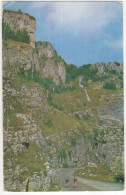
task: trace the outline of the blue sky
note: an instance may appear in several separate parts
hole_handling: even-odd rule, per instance
[[[114,61],[123,62],[123,21],[122,4],[118,2],[44,2],[37,1],[31,2],[24,1],[26,2],[9,2],[5,4],[4,8],[17,11],[19,8],[24,12],[34,16],[36,19],[37,26],[36,27],[36,41],[42,40],[43,41],[50,41],[55,49],[57,50],[58,54],[62,56],[69,65],[71,63],[79,66],[84,64],[102,62],[112,62]]]

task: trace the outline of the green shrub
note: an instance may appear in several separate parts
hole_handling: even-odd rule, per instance
[[[6,40],[8,39],[12,39],[15,40],[15,36],[16,36],[14,31],[10,28],[9,24],[5,23],[7,22],[2,21],[2,38]]]
[[[27,30],[25,29],[22,30],[18,29],[15,35],[15,39],[13,39],[19,42],[28,43],[30,43],[30,36],[28,34]]]
[[[118,174],[114,176],[114,179],[118,182],[124,182],[124,173],[118,173]]]
[[[86,115],[85,113],[82,117],[83,120],[88,120],[89,118],[89,114],[87,113]]]
[[[105,89],[116,90],[116,86],[114,82],[113,84],[112,80],[111,82],[106,82],[103,87]]]
[[[123,136],[123,138],[122,138],[124,142],[124,125],[121,129],[121,132]]]
[[[75,138],[71,140],[71,144],[74,148],[76,144],[76,139]]]
[[[69,168],[69,166],[66,162],[64,163],[63,164],[63,168]]]
[[[116,61],[113,62],[118,66],[120,66],[120,63]]]
[[[117,73],[116,70],[110,70],[110,73],[115,74]]]
[[[88,135],[88,139],[91,140],[92,147],[94,148],[98,146],[98,136],[99,130],[96,128],[95,128],[91,131],[93,132]]]
[[[54,90],[55,93],[60,93],[58,94],[69,91],[72,91],[76,88],[73,86],[65,86],[59,85],[55,85]]]
[[[93,65],[89,64],[84,64],[83,66],[79,67],[78,72],[78,74],[83,76],[84,80],[87,81],[90,79],[92,80],[93,79],[96,77],[96,74],[98,70],[97,68],[93,69],[91,69],[91,66]]]
[[[53,126],[52,125],[52,122],[50,116],[48,115],[46,115],[44,119],[44,124],[49,127]]]
[[[56,65],[62,61],[62,63],[63,61],[66,66],[66,63],[64,59],[59,55],[58,56],[57,51],[56,53],[54,49],[54,56],[52,58],[54,61],[55,65]]]
[[[86,81],[88,81],[90,79],[95,80],[97,76],[96,74],[98,70],[97,68],[93,69],[91,69],[91,66],[93,65],[89,64],[85,64],[79,67],[76,66],[72,64],[68,65],[66,65],[66,81],[67,83],[73,80],[79,76],[83,76],[83,83],[84,81],[86,86],[87,85]]]
[[[48,58],[45,54],[41,54],[43,55],[40,55],[39,60],[41,65],[45,65],[44,64]]]
[[[36,46],[39,45],[43,45],[43,47],[46,47],[51,43],[47,41],[38,41],[37,43],[36,41]]]
[[[46,140],[47,145],[50,146],[52,145],[52,141],[50,140]]]
[[[81,84],[85,87],[88,85],[88,81],[86,79],[85,81],[83,77]]]
[[[4,19],[2,22],[2,38],[6,40],[9,39],[14,40],[20,42],[26,43],[30,43],[30,36],[28,34],[27,30],[25,29],[22,30],[18,29],[17,32],[13,31],[9,25],[8,23],[4,22]]]
[[[5,49],[8,49],[8,45],[4,40],[2,43]]]
[[[74,114],[75,118],[80,120],[81,119],[78,114]]]
[[[66,160],[66,153],[65,149],[61,148],[63,149],[58,150],[56,153],[56,154],[59,160],[61,157],[61,162],[63,159]]]
[[[110,76],[103,75],[105,76],[101,76],[95,75],[92,80],[93,82],[98,81],[102,81],[108,78]]]
[[[22,13],[21,9],[18,9],[18,13]]]
[[[36,20],[34,16],[29,15],[28,13],[24,13],[30,17],[30,19],[35,20]]]
[[[123,81],[120,81],[120,85],[122,89],[123,87]]]
[[[77,66],[76,66],[72,64],[68,65],[66,67],[66,83],[70,82],[70,81],[75,79],[78,75],[78,70]]]

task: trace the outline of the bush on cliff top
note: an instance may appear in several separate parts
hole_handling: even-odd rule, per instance
[[[83,76],[83,80],[86,81],[88,81],[90,79],[95,81],[96,79],[96,74],[98,70],[97,68],[93,69],[91,69],[91,64],[85,64],[79,67],[77,67],[77,66],[73,64],[70,64],[66,66],[66,82],[68,83],[73,80],[74,80],[79,76]]]
[[[31,18],[29,19],[36,20],[34,16],[32,16],[27,13],[23,13],[21,9],[19,9],[16,13],[16,11],[4,9],[4,12],[13,13],[17,14],[15,13],[25,14]]]

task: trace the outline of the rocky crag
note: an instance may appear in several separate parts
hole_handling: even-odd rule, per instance
[[[72,65],[68,65],[62,57],[57,54],[57,53],[49,42],[38,41],[35,45],[35,39],[31,36],[31,43],[28,44],[11,40],[3,40],[3,103],[4,119],[3,124],[4,148],[4,186],[6,191],[52,191],[55,185],[55,190],[61,190],[56,171],[57,168],[62,167],[66,168],[71,167],[84,168],[82,167],[102,164],[113,173],[123,173],[124,169],[123,155],[124,147],[123,110],[123,65],[117,62],[109,63],[90,64],[79,67]],[[28,32],[35,32],[35,20],[31,19],[32,17],[26,14],[8,11],[4,11],[3,18],[12,28],[24,28],[24,18],[29,20]],[[15,15],[22,18],[15,23],[13,19]],[[89,102],[83,87],[90,98]],[[83,88],[79,85],[80,77]]]
[[[12,29],[12,30],[17,31],[19,29],[26,29],[28,33],[28,34],[30,37],[30,43],[32,47],[35,47],[35,37],[36,25],[36,21],[34,17],[29,15],[30,14],[25,14],[20,11],[19,12],[15,12],[11,10],[4,10],[3,13],[3,18],[5,22],[9,24]]]

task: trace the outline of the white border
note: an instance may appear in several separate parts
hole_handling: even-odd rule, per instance
[[[52,195],[57,194],[63,194],[65,193],[66,195],[75,194],[79,195],[77,194],[93,195],[100,194],[107,195],[111,194],[112,195],[124,195],[126,192],[126,183],[125,186],[125,190],[123,191],[100,191],[94,192],[96,191],[91,191],[85,192],[87,191],[79,192],[4,192],[3,189],[3,130],[2,132],[3,126],[3,113],[2,94],[2,47],[0,47],[0,194],[5,194],[3,195],[10,194],[16,194],[14,195],[21,194],[28,194],[26,193],[33,194],[35,193],[40,194],[48,194]],[[92,1],[105,2],[103,1],[110,2],[114,1],[118,2],[123,3],[123,56],[124,74],[124,111],[125,111],[126,106],[125,101],[125,93],[126,89],[125,82],[126,74],[125,67],[126,57],[125,53],[126,35],[126,0],[121,0],[123,1],[117,0],[78,0],[80,1]],[[2,8],[2,3],[0,0],[0,28],[1,30]],[[22,1],[38,1],[36,0],[15,0],[15,2]],[[3,43],[2,42],[2,34],[0,30],[0,43]],[[67,1],[69,0],[47,0],[48,1],[65,1],[63,2]],[[126,157],[125,159],[125,174],[126,172]],[[13,2],[10,0],[6,1],[6,0],[2,2]],[[68,1],[76,2],[77,0],[70,0]],[[125,121],[126,117],[124,112],[124,120]],[[125,122],[124,122],[124,130],[126,127]],[[126,154],[126,146],[125,148],[125,156]],[[40,1],[45,1],[43,0],[37,0]],[[126,136],[126,131],[125,133],[125,138]],[[3,44],[0,44],[1,45]]]

